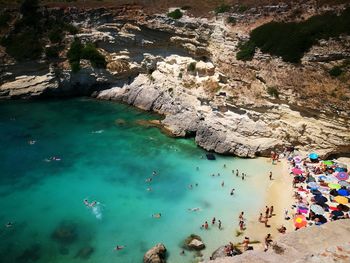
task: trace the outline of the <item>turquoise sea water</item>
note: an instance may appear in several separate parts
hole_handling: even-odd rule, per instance
[[[219,246],[235,239],[239,212],[244,210],[248,218],[255,218],[258,210],[264,203],[264,194],[268,180],[257,180],[267,176],[272,166],[263,159],[249,160],[218,156],[215,162],[200,158],[206,153],[194,144],[193,140],[168,138],[156,128],[148,128],[141,125],[137,121],[159,118],[155,115],[136,110],[125,105],[82,98],[57,101],[0,101],[0,262],[92,262],[96,263],[125,262],[142,262],[143,254],[158,242],[163,242],[169,251],[168,262],[192,262],[195,255],[187,251],[185,256],[179,255],[182,240],[191,233],[200,234],[208,248],[203,252],[206,257]],[[213,216],[222,221],[223,231],[212,225],[209,230],[201,230],[200,226],[206,221],[210,222]],[[244,181],[232,174],[231,169],[238,169],[249,175]],[[86,197],[91,202],[95,200],[99,203],[94,209],[86,207],[83,201]],[[126,245],[125,249],[118,251],[113,250],[116,245]],[[7,228],[3,226],[9,221],[14,222],[13,227]],[[161,218],[151,218],[154,213],[161,213]],[[192,212],[187,209],[197,207],[201,210]],[[230,192],[233,187],[237,190],[232,197]],[[153,181],[147,184],[146,179],[152,177]],[[29,140],[35,140],[36,144],[29,144]],[[61,160],[49,160],[54,156]],[[155,169],[158,175],[151,176]],[[149,186],[153,191],[146,191]],[[193,183],[193,189],[188,188]]]

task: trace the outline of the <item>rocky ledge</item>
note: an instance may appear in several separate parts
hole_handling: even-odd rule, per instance
[[[301,263],[316,262],[320,263],[339,262],[350,262],[350,221],[345,219],[327,223],[321,226],[314,226],[302,229],[282,236],[276,243],[275,249],[271,249],[266,252],[260,251],[247,251],[240,255],[232,257],[219,258],[208,262],[215,263],[267,262],[294,262]]]

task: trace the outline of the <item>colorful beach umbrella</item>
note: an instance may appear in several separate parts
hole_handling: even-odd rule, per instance
[[[292,171],[295,175],[299,175],[303,173],[303,171],[301,169],[297,168],[293,168]]]
[[[323,160],[323,164],[324,164],[328,166],[332,166],[333,164],[333,162],[329,160],[325,160],[324,162]]]
[[[344,204],[344,205],[348,203],[348,198],[347,198],[343,196],[337,196],[334,198],[334,202],[335,201],[340,204]]]
[[[350,183],[346,181],[339,181],[338,184],[345,187],[349,187],[350,185]]]
[[[323,215],[325,212],[323,208],[319,205],[315,204],[314,204],[310,206],[310,210],[312,211],[316,214],[318,214]]]
[[[342,196],[348,196],[349,194],[349,192],[345,189],[339,189],[338,192],[339,195]]]
[[[318,158],[318,154],[314,153],[310,153],[309,156],[310,159],[317,159]]]
[[[328,186],[329,188],[339,190],[341,187],[339,184],[333,183],[329,183]]]
[[[339,172],[335,175],[338,180],[344,181],[349,179],[349,177],[348,173],[344,172]]]
[[[293,159],[296,163],[300,163],[302,160],[303,159],[299,156],[295,156]]]
[[[348,206],[341,204],[340,203],[337,207],[337,209],[344,212],[348,212],[350,210]]]
[[[322,204],[323,204],[329,200],[325,197],[321,195],[315,195],[314,198],[317,203]]]
[[[307,184],[310,189],[316,189],[320,186],[315,182],[310,182]]]
[[[294,220],[294,223],[295,227],[299,229],[300,228],[304,227],[308,224],[307,223],[306,219],[304,215],[297,215],[296,217],[295,215],[293,222]]]

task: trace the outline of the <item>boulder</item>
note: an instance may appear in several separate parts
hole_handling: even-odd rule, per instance
[[[188,245],[189,248],[196,250],[201,250],[205,248],[205,244],[201,241],[197,239],[193,239]]]
[[[145,263],[166,263],[165,256],[166,258],[166,249],[164,245],[160,243],[159,243],[146,252],[144,256],[143,261]]]
[[[190,235],[190,236],[185,239],[184,244],[186,249],[193,250],[197,250],[197,251],[201,250],[205,248],[205,244],[202,241],[201,237],[197,235],[193,234]]]

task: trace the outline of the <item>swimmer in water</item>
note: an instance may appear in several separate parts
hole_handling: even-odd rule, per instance
[[[198,211],[201,209],[198,207],[194,208],[190,208],[187,210],[192,211],[195,212],[193,211]]]
[[[153,214],[152,217],[155,218],[161,218],[161,213],[155,213],[157,214]]]
[[[124,245],[120,246],[118,245],[113,249],[118,251],[124,249],[126,246],[125,245],[123,246]]]
[[[9,222],[6,224],[5,225],[6,228],[10,228],[13,227],[13,223],[11,222]]]
[[[150,192],[151,190],[152,192],[152,188],[150,187],[149,186],[146,190]]]
[[[90,204],[87,199],[84,199],[84,203],[86,206],[90,206]]]
[[[98,202],[94,201],[90,203],[89,206],[90,207],[94,207],[97,203]]]
[[[29,142],[27,142],[31,145],[33,145],[37,142],[34,140],[29,140]]]

